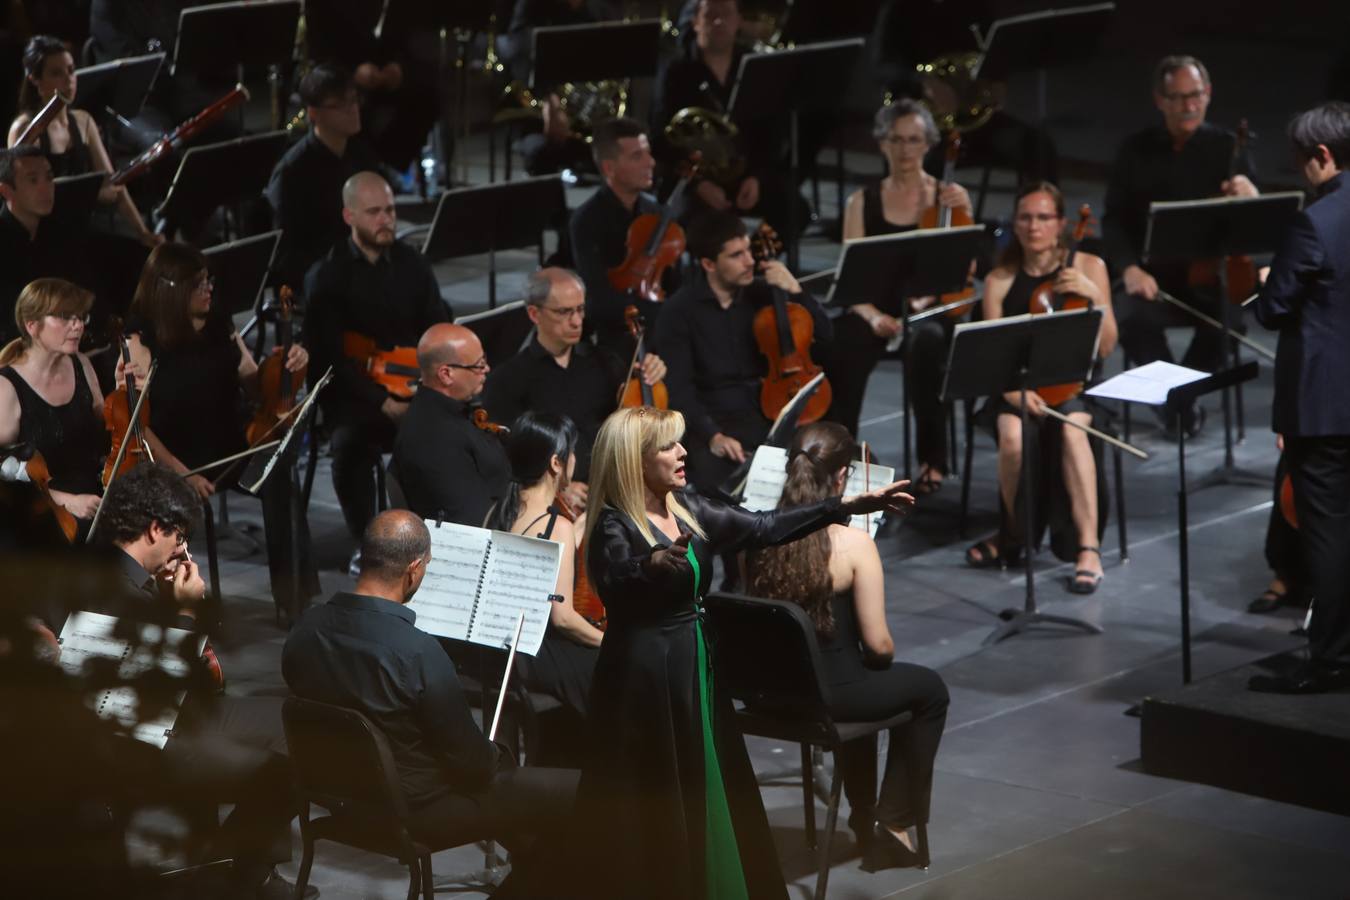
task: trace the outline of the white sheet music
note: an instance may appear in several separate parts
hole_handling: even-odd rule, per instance
[[[141,644],[133,649],[131,642],[114,634],[118,619],[110,616],[77,610],[69,616],[60,634],[61,649],[60,664],[70,674],[80,676],[90,659],[120,660],[119,676],[132,679],[155,667],[175,677],[186,677],[190,670],[189,663],[173,651],[185,641],[195,641],[195,654],[201,654],[206,639],[182,629],[145,625],[141,631]],[[133,738],[162,748],[166,744],[169,732],[174,726],[185,692],[179,693],[174,707],[164,710],[156,719],[138,722],[138,698],[134,687],[101,690],[89,702],[100,717],[114,720],[129,730]]]
[[[1161,361],[1153,362],[1128,370],[1105,381],[1086,391],[1087,395],[1109,399],[1116,399],[1153,405],[1164,405],[1171,389],[1208,377],[1208,373]]]
[[[771,510],[777,508],[786,480],[787,449],[762,445],[755,452],[747,478],[742,507],[754,511]],[[856,463],[845,487],[845,495],[862,493],[894,482],[894,468],[886,466]],[[866,531],[875,537],[880,526],[881,514],[872,514],[871,516],[855,515],[850,519],[850,526]]]
[[[433,558],[413,605],[418,616],[417,625],[428,633],[498,648],[508,647],[519,614],[525,612],[525,623],[518,652],[537,654],[547,625],[562,558],[562,545],[557,542],[457,524],[428,522]]]

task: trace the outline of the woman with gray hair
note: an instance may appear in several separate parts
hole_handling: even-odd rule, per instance
[[[843,240],[915,230],[925,210],[937,204],[971,213],[969,193],[956,183],[941,183],[923,169],[924,157],[942,140],[930,112],[920,102],[903,98],[876,111],[873,131],[889,173],[878,182],[853,192],[844,213]],[[908,302],[911,314],[935,304],[935,296],[914,298],[893,297],[855,303],[836,321],[835,354],[827,373],[835,394],[829,417],[857,434],[862,402],[869,376],[891,340],[901,333],[902,303]],[[906,377],[916,422],[916,450],[921,469],[915,484],[916,494],[932,493],[940,487],[947,468],[946,410],[940,399],[942,368],[953,324],[952,319],[942,315],[911,327]]]

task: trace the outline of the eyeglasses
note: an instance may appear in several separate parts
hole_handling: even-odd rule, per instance
[[[214,276],[206,276],[198,281],[194,288],[195,291],[208,292],[213,291],[216,283]]]
[[[68,327],[78,324],[82,326],[87,326],[90,320],[89,314],[66,313],[64,314],[54,313],[47,316],[55,320]]]
[[[488,367],[488,363],[485,357],[472,364],[467,364],[445,363],[447,367],[469,370],[477,372],[487,371]]]
[[[1055,222],[1061,218],[1060,215],[1043,213],[1039,214],[1021,213],[1016,216],[1014,221],[1020,225],[1045,224]]]
[[[902,145],[911,147],[924,146],[928,145],[928,140],[922,136],[909,136],[890,135],[880,138],[881,142],[892,146],[898,146]]]
[[[570,307],[555,307],[541,306],[540,308],[545,310],[560,320],[566,320],[576,316],[584,319],[587,304],[583,303],[578,305]]]
[[[1206,90],[1197,90],[1192,92],[1182,93],[1165,93],[1161,95],[1167,102],[1179,105],[1192,102],[1198,103],[1206,98],[1208,93]]]

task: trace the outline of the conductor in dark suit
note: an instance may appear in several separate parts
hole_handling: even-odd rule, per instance
[[[1302,560],[1313,602],[1309,634],[1309,663],[1283,676],[1254,676],[1249,686],[1254,690],[1283,693],[1317,693],[1350,684],[1350,509],[1350,347],[1350,191],[1344,171],[1350,160],[1350,103],[1330,102],[1294,117],[1288,133],[1304,175],[1318,196],[1296,219],[1276,257],[1256,305],[1257,317],[1265,327],[1278,331],[1273,429],[1284,436],[1286,460],[1292,477],[1302,546]]]

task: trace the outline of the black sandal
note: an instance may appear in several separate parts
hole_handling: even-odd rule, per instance
[[[936,470],[926,465],[924,471],[914,483],[913,488],[916,496],[924,496],[934,494],[942,488],[945,478],[941,479],[933,477]]]
[[[1068,584],[1068,590],[1072,593],[1082,595],[1089,595],[1095,593],[1104,578],[1104,574],[1082,569],[1077,569]],[[1078,553],[1087,552],[1096,553],[1100,560],[1101,552],[1099,547],[1087,546],[1078,547]]]
[[[975,569],[1002,568],[1017,564],[1021,558],[1021,547],[1006,548],[996,536],[992,538],[986,538],[967,548],[965,555],[966,563]]]

